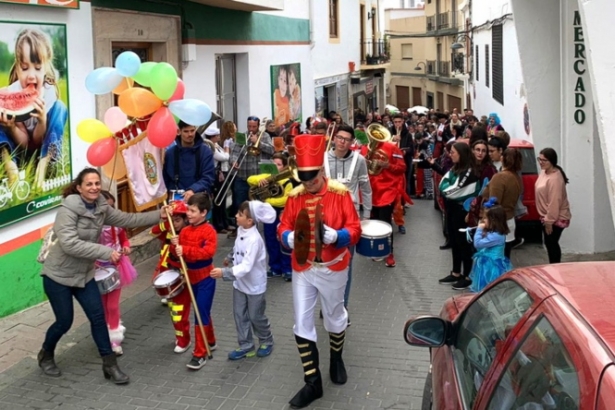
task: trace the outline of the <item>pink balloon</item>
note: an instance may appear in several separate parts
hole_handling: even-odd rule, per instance
[[[87,159],[90,164],[94,166],[103,166],[107,164],[112,159],[116,152],[117,144],[114,138],[104,138],[104,139],[97,141],[91,145],[88,149],[87,154]]]
[[[167,107],[162,107],[155,113],[150,120],[147,128],[149,141],[155,146],[161,148],[167,148],[173,141],[177,134],[177,126],[173,115]]]
[[[180,79],[178,79],[176,90],[174,92],[169,101],[173,101],[182,99],[184,98],[185,90],[185,86],[184,82]]]
[[[115,106],[110,108],[105,112],[103,121],[112,133],[119,131],[125,127],[128,119],[126,115],[119,107]]]

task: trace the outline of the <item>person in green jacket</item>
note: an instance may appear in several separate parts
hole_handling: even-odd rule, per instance
[[[47,376],[59,377],[61,373],[54,360],[54,351],[61,337],[70,329],[73,322],[73,297],[79,302],[91,324],[92,337],[103,360],[103,373],[106,379],[110,379],[117,384],[129,383],[129,377],[118,368],[116,356],[112,349],[100,293],[94,277],[95,271],[94,263],[98,259],[117,262],[122,254],[111,248],[100,244],[99,240],[103,225],[107,225],[131,228],[157,224],[166,213],[166,206],[159,210],[143,213],[125,213],[110,206],[102,195],[101,179],[98,171],[93,168],[84,168],[63,193],[64,199],[57,213],[53,228],[56,239],[50,247],[41,274],[43,278],[43,287],[55,316],[55,322],[49,327],[41,350],[38,355],[38,364]]]

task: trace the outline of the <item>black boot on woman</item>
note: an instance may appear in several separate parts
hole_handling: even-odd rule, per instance
[[[122,372],[119,367],[117,363],[117,357],[115,353],[102,357],[103,361],[103,371],[105,379],[110,379],[116,384],[125,384],[129,382],[129,376]]]
[[[42,349],[38,354],[38,362],[39,366],[43,371],[47,375],[53,377],[58,377],[61,375],[61,371],[57,366],[54,360],[54,352],[50,352],[45,350],[46,349]]]

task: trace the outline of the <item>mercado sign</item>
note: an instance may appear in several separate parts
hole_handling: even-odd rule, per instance
[[[79,9],[79,0],[0,0],[0,2],[5,3],[21,4],[38,6],[55,7],[73,9]]]
[[[586,65],[585,48],[583,33],[583,29],[581,23],[581,17],[579,12],[577,9],[574,14],[573,26],[574,32],[574,58],[573,69],[577,77],[574,92],[575,90],[575,106],[574,119],[577,124],[582,124],[585,122],[586,116],[584,108],[586,104],[585,87],[583,77],[586,72],[585,63]]]

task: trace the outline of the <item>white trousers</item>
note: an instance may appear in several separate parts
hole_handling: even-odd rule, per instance
[[[293,295],[294,316],[295,320],[294,331],[296,335],[308,340],[317,342],[317,335],[315,325],[315,309],[318,295],[320,295],[324,326],[327,331],[333,333],[340,333],[347,328],[348,315],[344,305],[344,294],[348,276],[348,268],[341,271],[331,271],[328,267],[312,267],[302,272],[293,271],[292,283]]]

